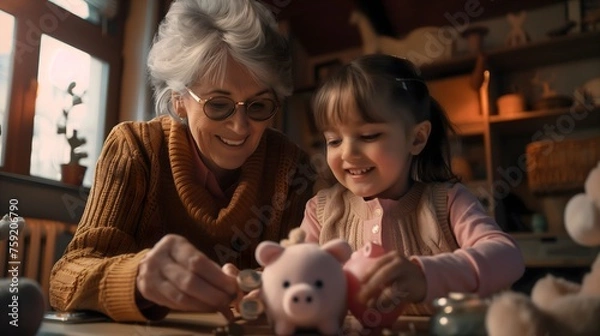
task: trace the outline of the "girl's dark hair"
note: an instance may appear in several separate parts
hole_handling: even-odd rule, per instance
[[[364,121],[370,123],[380,123],[400,119],[405,125],[405,132],[418,123],[429,120],[432,128],[427,142],[421,153],[413,158],[411,166],[411,177],[418,181],[429,182],[458,181],[456,175],[452,173],[450,166],[450,157],[449,134],[455,132],[443,109],[435,99],[430,96],[428,88],[418,69],[408,60],[388,55],[374,54],[359,57],[336,72],[318,89],[313,98],[313,109],[316,123],[320,130],[324,131],[337,124],[344,123],[348,117],[348,111],[355,109]]]

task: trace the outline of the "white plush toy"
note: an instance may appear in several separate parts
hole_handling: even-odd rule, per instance
[[[549,275],[539,280],[532,289],[531,298],[521,293],[509,291],[500,294],[493,299],[489,307],[486,318],[486,326],[489,336],[516,336],[520,335],[545,336],[561,335],[580,336],[600,336],[600,254],[593,263],[590,273],[585,276],[581,284],[572,282]],[[574,196],[567,205],[565,212],[565,225],[568,233],[575,242],[585,246],[600,246],[600,163],[590,172],[585,184],[585,193]]]
[[[595,246],[600,245],[600,161],[597,166],[591,171],[586,180],[585,185],[585,193],[581,193],[576,195],[569,201],[565,210],[565,226],[568,233],[574,241],[584,246]]]

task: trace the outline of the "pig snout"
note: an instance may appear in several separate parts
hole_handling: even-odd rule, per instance
[[[304,283],[300,283],[292,286],[286,290],[283,299],[283,309],[288,317],[300,323],[313,321],[319,314],[319,307],[321,307],[321,299],[319,293],[312,287],[308,284]]]

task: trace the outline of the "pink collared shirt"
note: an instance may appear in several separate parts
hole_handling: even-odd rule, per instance
[[[227,196],[226,192],[221,189],[213,172],[209,170],[203,161],[201,155],[197,146],[189,130],[187,133],[187,137],[190,144],[190,148],[196,149],[193,152],[194,157],[193,159],[198,169],[196,173],[196,177],[201,184],[208,190],[210,194],[214,196],[220,203],[222,202],[227,203],[229,199]]]

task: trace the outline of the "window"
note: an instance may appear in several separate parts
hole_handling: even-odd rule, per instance
[[[0,11],[0,167],[3,166],[4,158],[4,149],[6,145],[6,129],[8,113],[8,98],[10,94],[10,83],[12,76],[12,67],[10,63],[13,54],[14,44],[14,17],[4,12]]]
[[[99,19],[97,19],[97,13],[91,13],[95,15],[90,16],[91,12],[90,7],[86,1],[82,0],[48,0],[51,2],[65,9],[71,13],[83,19],[85,19],[95,23],[99,23]]]
[[[70,162],[71,147],[67,139],[79,140],[78,146],[73,147],[80,164],[88,167],[82,185],[88,186],[92,185],[95,164],[108,131],[116,124],[118,118],[124,15],[115,10],[129,3],[128,1],[100,0],[21,0],[17,1],[0,1],[0,135],[0,170],[11,173],[35,176],[51,180],[61,181],[61,165]],[[94,22],[94,16],[100,17],[101,26]],[[78,135],[73,139],[74,129]],[[66,120],[63,110],[68,112]]]
[[[119,10],[119,0],[48,0],[51,2],[65,9],[71,13],[79,17],[95,24],[103,24],[110,20],[114,19],[117,15]]]
[[[106,63],[93,58],[88,54],[44,34],[41,41],[37,81],[37,96],[35,108],[34,129],[32,144],[30,174],[51,179],[61,179],[61,165],[70,162],[71,147],[68,140],[85,142],[75,149],[76,153],[86,153],[79,164],[88,167],[82,184],[91,185],[95,163],[102,146],[104,123],[103,112],[106,93],[108,67]]]

